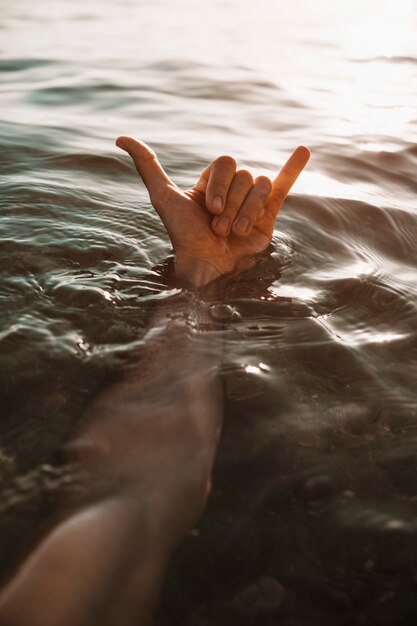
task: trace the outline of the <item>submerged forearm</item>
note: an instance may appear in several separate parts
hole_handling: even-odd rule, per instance
[[[110,602],[118,617],[111,610],[103,611],[100,624],[147,623],[153,611],[166,565],[173,550],[197,520],[204,505],[222,419],[222,391],[217,375],[221,354],[221,339],[216,334],[200,332],[199,326],[204,312],[197,300],[190,307],[172,306],[156,310],[139,355],[124,371],[119,381],[97,396],[85,412],[81,429],[69,449],[69,461],[75,464],[84,475],[84,496],[38,546],[5,591],[0,602],[0,624],[6,615],[8,624],[22,626],[29,624],[55,625],[98,623],[96,615]],[[52,586],[53,598],[48,615],[48,622],[44,620],[45,603],[44,592]]]
[[[0,623],[9,626],[84,626],[92,624],[110,625],[117,624],[121,626],[133,623],[144,625],[148,624],[155,606],[169,554],[158,545],[144,541],[136,541],[140,530],[130,508],[121,496],[93,503],[71,515],[55,527],[27,560],[3,593],[0,600]],[[135,589],[135,603],[134,612],[129,610],[129,604],[123,601],[132,579],[141,582]]]
[[[125,491],[157,487],[159,491],[166,485],[172,490],[175,482],[180,486],[187,482],[185,474],[193,481],[198,474],[197,467],[206,468],[211,465],[222,417],[222,388],[218,378],[218,372],[222,351],[222,341],[219,333],[201,331],[208,318],[205,306],[193,297],[157,308],[138,354],[125,369],[121,377],[91,403],[84,415],[83,424],[72,448],[76,460],[91,469],[91,476],[116,480]]]

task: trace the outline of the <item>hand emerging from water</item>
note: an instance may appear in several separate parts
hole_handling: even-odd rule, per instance
[[[117,146],[129,153],[139,174],[148,190],[152,204],[164,224],[174,248],[176,275],[196,287],[200,287],[226,273],[238,273],[252,266],[257,255],[267,248],[272,237],[276,217],[289,191],[306,164],[310,155],[308,148],[301,146],[296,149],[273,182],[264,175],[254,179],[247,170],[236,170],[236,161],[230,156],[220,156],[204,170],[195,186],[190,190],[182,191],[169,178],[160,164],[155,154],[146,144],[129,137],[119,137],[116,142]]]

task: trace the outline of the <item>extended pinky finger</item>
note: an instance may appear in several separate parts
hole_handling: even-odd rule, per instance
[[[307,163],[310,157],[310,150],[304,146],[299,146],[293,153],[281,170],[273,182],[271,194],[268,203],[268,207],[272,210],[275,218],[290,190]]]

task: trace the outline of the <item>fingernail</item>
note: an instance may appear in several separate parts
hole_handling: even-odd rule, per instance
[[[241,233],[245,233],[249,228],[250,222],[249,218],[245,216],[243,216],[239,218],[235,224],[235,230],[236,230]]]
[[[217,230],[223,233],[226,233],[229,227],[229,218],[226,216],[221,216],[215,220],[215,224],[216,230]]]
[[[216,196],[213,200],[212,205],[213,209],[217,210],[221,210],[223,205],[223,201],[221,197],[220,196]]]

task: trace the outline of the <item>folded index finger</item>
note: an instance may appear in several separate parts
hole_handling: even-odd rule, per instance
[[[299,146],[296,149],[282,168],[272,184],[272,190],[268,200],[268,205],[273,212],[275,218],[290,190],[307,163],[310,157],[310,150],[305,146]]]

